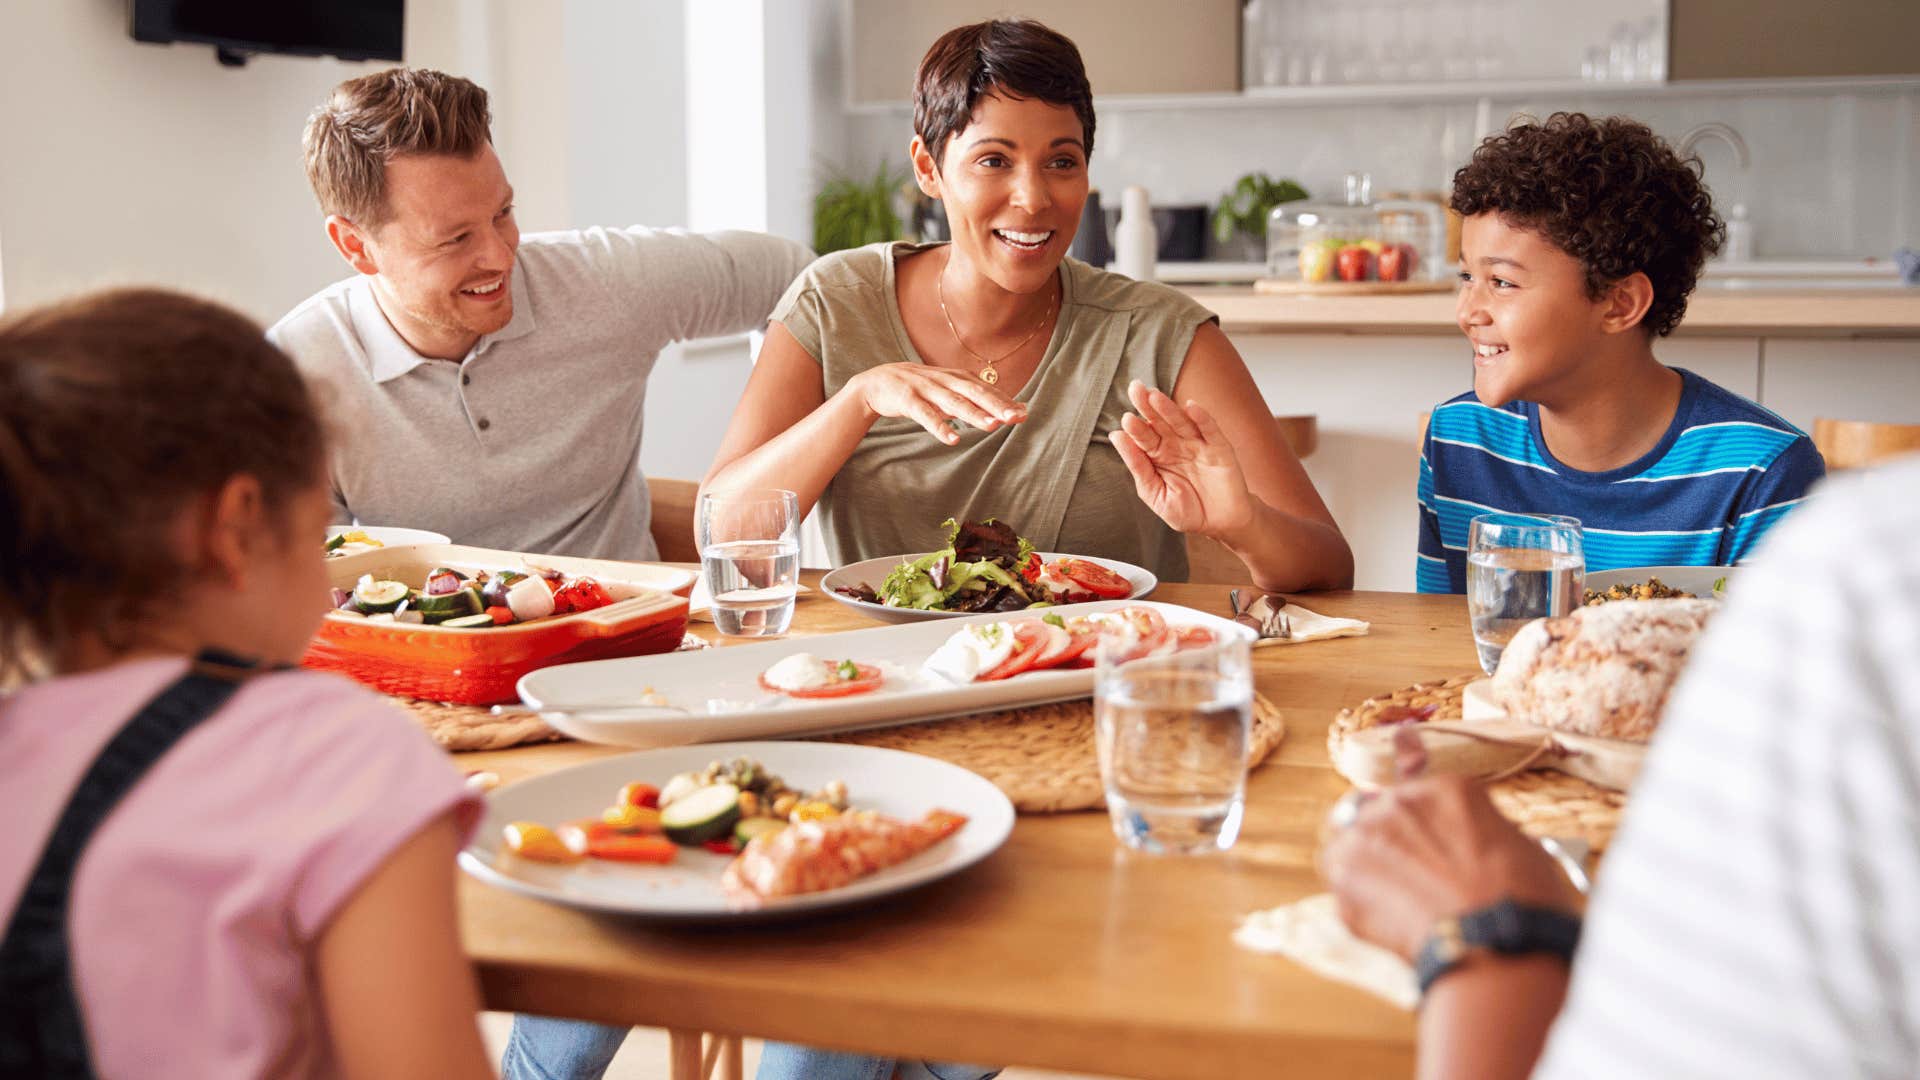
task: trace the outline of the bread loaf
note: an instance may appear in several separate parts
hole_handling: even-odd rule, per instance
[[[1620,602],[1581,608],[1566,616],[1539,620],[1522,628],[1507,645],[1493,679],[1493,693],[1509,717],[1572,733],[1646,742],[1650,738],[1672,685],[1716,603],[1692,598]]]

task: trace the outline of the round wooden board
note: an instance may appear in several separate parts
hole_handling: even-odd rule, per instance
[[[1548,769],[1536,769],[1488,784],[1489,795],[1502,813],[1532,836],[1579,837],[1596,853],[1608,847],[1626,802],[1625,793],[1605,789],[1585,780]],[[1328,747],[1332,760],[1339,761],[1343,742],[1355,732],[1375,725],[1384,710],[1394,705],[1416,708],[1432,704],[1437,709],[1430,719],[1458,721],[1462,718],[1462,693],[1466,686],[1482,678],[1476,673],[1435,682],[1417,684],[1368,699],[1339,713],[1328,729]]]

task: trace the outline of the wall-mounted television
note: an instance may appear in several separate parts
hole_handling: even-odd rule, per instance
[[[153,43],[188,42],[213,45],[222,64],[240,65],[253,53],[286,53],[317,56],[328,55],[350,60],[402,60],[404,0],[128,0],[130,33],[135,40]]]

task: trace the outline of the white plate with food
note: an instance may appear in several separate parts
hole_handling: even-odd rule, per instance
[[[569,907],[662,920],[736,920],[775,917],[863,903],[950,876],[984,859],[1003,844],[1014,825],[1015,809],[1001,791],[976,774],[943,761],[900,751],[846,744],[745,742],[655,750],[606,758],[530,778],[489,793],[485,815],[458,860],[467,873],[498,887]],[[790,795],[798,795],[783,824],[769,805]],[[713,849],[737,843],[746,837],[740,855]],[[527,823],[541,824],[547,835],[516,827]],[[741,810],[745,795],[753,795],[750,814]],[[658,809],[643,806],[653,788]],[[706,770],[717,761],[723,768],[710,779]],[[835,793],[845,808],[831,805],[826,792]],[[768,799],[789,784],[795,791]]]
[[[1167,650],[1217,637],[1253,637],[1250,630],[1228,620],[1180,606],[1139,601],[1108,601],[1021,612],[972,616],[958,621],[922,622],[672,654],[559,665],[531,671],[517,683],[521,697],[559,731],[578,740],[634,747],[654,747],[745,738],[790,738],[1082,698],[1092,694],[1091,636],[1101,621],[1116,621],[1146,648]]]
[[[353,525],[328,527],[325,538],[326,552],[329,558],[340,557],[388,547],[422,544],[446,544],[451,541],[446,535],[426,530],[402,527]]]
[[[1674,590],[1702,599],[1721,599],[1737,571],[1738,567],[1716,566],[1645,566],[1588,572],[1584,578],[1589,602],[1593,602],[1596,595],[1610,599],[1632,599],[1673,598],[1678,595]],[[1650,588],[1656,580],[1664,589]]]
[[[899,622],[957,618],[991,611],[1014,612],[1040,605],[1143,598],[1158,586],[1157,577],[1145,569],[1122,561],[1035,550],[1010,524],[992,520],[942,523],[948,546],[937,551],[875,558],[842,566],[823,577],[821,591],[847,607],[880,621]]]
[[[1042,603],[1087,602],[1083,597],[1098,599],[1143,599],[1159,585],[1156,575],[1141,567],[1123,561],[1036,551],[1042,567],[1037,581],[1023,581],[1020,587],[1033,597],[1061,595],[1061,600],[1048,599]],[[873,559],[846,565],[823,576],[820,590],[830,598],[862,614],[881,621],[897,623],[962,618],[982,613],[977,610],[909,607],[855,595],[866,585],[877,599],[890,575],[903,565],[922,562],[938,553],[924,553]],[[1029,608],[1025,604],[1004,614],[1020,614]]]

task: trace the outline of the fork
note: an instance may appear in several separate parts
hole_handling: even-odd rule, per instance
[[[1284,612],[1285,604],[1283,597],[1276,604],[1274,596],[1264,595],[1242,608],[1240,590],[1236,588],[1229,591],[1230,606],[1233,613],[1233,620],[1254,629],[1259,639],[1292,639],[1291,620]],[[1254,609],[1264,601],[1268,604],[1268,610],[1264,617],[1254,614]]]

